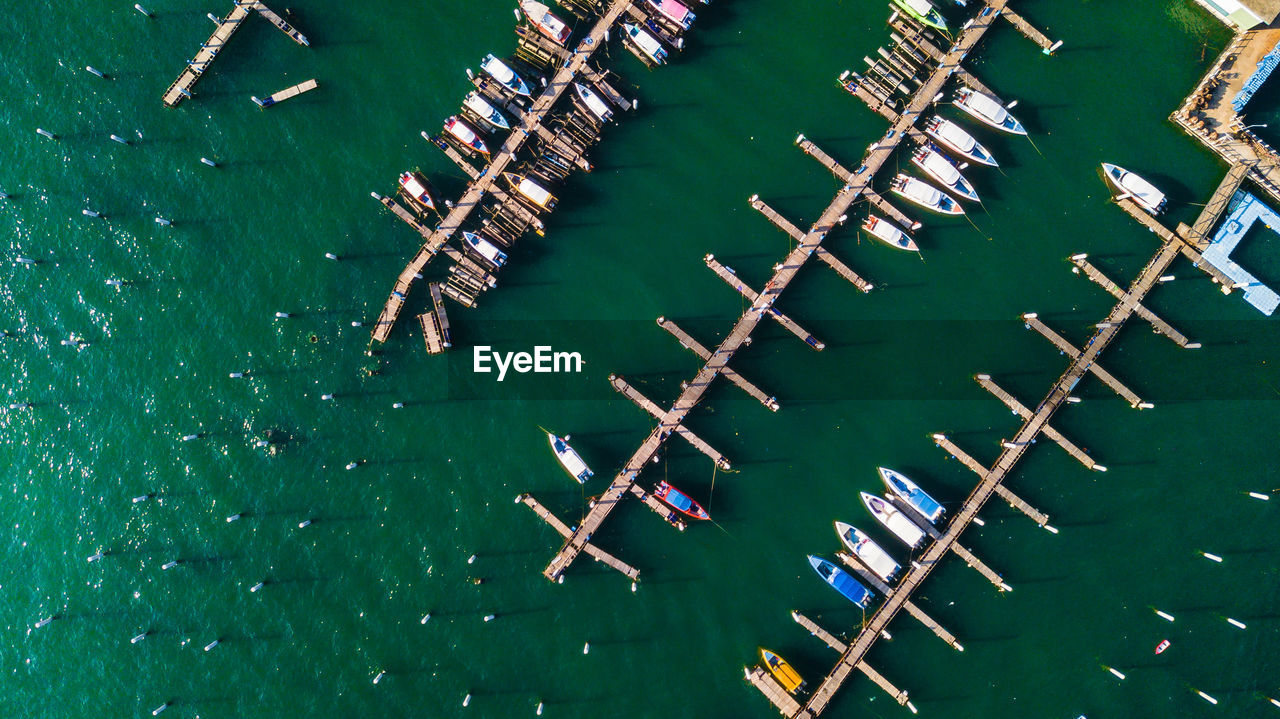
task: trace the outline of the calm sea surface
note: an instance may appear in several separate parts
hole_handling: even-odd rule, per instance
[[[580,562],[557,587],[540,576],[560,537],[512,499],[529,490],[571,523],[650,428],[650,418],[607,388],[610,371],[666,403],[699,363],[652,322],[664,314],[713,344],[742,309],[742,301],[701,263],[710,251],[758,287],[791,242],[746,205],[753,192],[806,227],[829,201],[838,183],[791,144],[800,131],[851,167],[886,125],[833,82],[889,40],[882,0],[799,3],[727,0],[703,7],[686,51],[654,73],[616,46],[609,61],[642,103],[594,151],[595,172],[570,179],[544,238],[527,237],[476,311],[450,306],[457,346],[449,357],[427,357],[414,318],[426,295],[417,291],[381,356],[367,357],[368,327],[420,238],[368,197],[391,192],[398,172],[419,167],[452,197],[464,187],[460,171],[418,136],[455,111],[483,54],[513,50],[510,1],[352,3],[308,0],[291,8],[310,50],[252,17],[183,106],[166,110],[159,97],[230,3],[150,0],[151,20],[121,2],[20,3],[9,7],[0,37],[0,190],[5,263],[0,268],[3,383],[3,411],[0,589],[0,718],[142,717],[169,700],[168,717],[517,717],[620,717],[774,717],[773,709],[741,677],[760,644],[783,654],[815,685],[836,657],[788,618],[795,608],[850,636],[863,616],[813,576],[804,555],[835,553],[835,518],[872,528],[856,492],[879,490],[876,465],[896,466],[954,507],[976,480],[927,438],[942,430],[982,461],[991,461],[1018,422],[970,379],[985,370],[1027,404],[1036,404],[1067,361],[1016,319],[1029,310],[1078,343],[1113,302],[1099,287],[1070,273],[1067,255],[1086,251],[1107,275],[1127,283],[1157,248],[1152,236],[1110,203],[1096,166],[1107,159],[1143,173],[1171,195],[1170,223],[1192,220],[1226,168],[1165,119],[1230,36],[1192,1],[1026,0],[1017,9],[1067,45],[1052,59],[1005,25],[990,33],[968,66],[1016,107],[1035,144],[969,126],[1003,166],[968,171],[986,203],[964,219],[926,218],[921,259],[860,240],[852,224],[826,245],[881,288],[865,297],[825,268],[807,269],[779,304],[828,344],[820,354],[767,325],[736,366],[784,403],[775,415],[728,386],[715,388],[688,424],[735,462],[730,474],[679,443],[643,479],[669,479],[707,505],[717,522],[678,534],[635,503],[621,509],[596,540],[643,570],[640,591],[594,562]],[[1135,322],[1102,363],[1158,408],[1138,413],[1092,378],[1054,423],[1111,470],[1091,473],[1046,441],[1030,453],[1009,484],[1062,530],[1054,537],[996,500],[964,541],[1015,588],[1003,596],[956,558],[936,569],[917,601],[966,645],[959,655],[905,616],[869,659],[930,717],[1264,717],[1279,689],[1276,506],[1246,496],[1279,488],[1277,326],[1181,260],[1148,304],[1205,347],[1184,351]],[[467,367],[473,343],[525,350],[538,343],[584,355],[581,375],[476,381]],[[860,679],[839,693],[831,717],[903,717],[907,712]],[[568,434],[598,475],[583,491],[555,465],[539,426]],[[1280,284],[1280,252],[1273,237],[1242,247],[1240,260],[1269,283]],[[265,111],[248,100],[314,77],[320,89]],[[1251,112],[1280,117],[1280,95],[1271,92]]]

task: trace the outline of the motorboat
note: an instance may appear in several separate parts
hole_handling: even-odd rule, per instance
[[[655,488],[653,494],[658,498],[666,503],[674,509],[693,519],[704,520],[710,520],[710,516],[699,504],[686,494],[675,488],[665,481],[661,481]]]
[[[592,477],[593,473],[575,450],[568,444],[569,436],[561,438],[550,432],[547,432],[548,441],[556,457],[562,466],[579,484],[583,484]]]
[[[879,475],[888,489],[918,512],[928,521],[935,524],[945,512],[943,506],[925,492],[915,483],[904,475],[894,470],[883,467],[878,467]]]
[[[537,207],[544,210],[553,210],[557,202],[557,198],[536,182],[522,175],[514,173],[503,173],[504,178],[512,189],[525,199]]]
[[[662,45],[657,38],[644,29],[632,23],[623,23],[624,34],[643,54],[656,64],[665,64],[667,57],[667,51]]]
[[[602,122],[608,122],[612,119],[613,110],[593,89],[575,81],[574,86],[575,93],[592,115]]]
[[[919,248],[909,235],[893,223],[870,213],[862,226],[871,236],[894,248],[909,251],[918,252]]]
[[[945,20],[939,11],[927,0],[893,0],[894,4],[909,16],[922,24],[939,30],[945,33],[948,29]]]
[[[886,582],[890,582],[902,567],[891,556],[865,533],[849,524],[837,521],[834,524],[837,535],[846,548],[874,573]]]
[[[487,155],[489,151],[487,146],[481,138],[478,131],[466,122],[455,116],[451,116],[444,122],[444,128],[447,133],[462,144],[477,152]]]
[[[472,91],[466,97],[463,104],[465,108],[483,120],[498,128],[510,130],[511,126],[506,117],[486,98],[477,91]]]
[[[480,65],[481,69],[495,80],[514,93],[527,97],[531,97],[531,91],[529,86],[507,63],[497,58],[492,54],[487,54]]]
[[[960,198],[979,202],[979,197],[972,185],[965,179],[958,168],[951,160],[931,146],[924,146],[917,149],[912,156],[912,162],[934,180]]]
[[[1167,197],[1147,180],[1119,166],[1107,163],[1102,163],[1103,175],[1107,182],[1119,192],[1122,196],[1126,195],[1153,215],[1159,214],[1165,207],[1167,203]]]
[[[765,648],[759,648],[760,655],[767,669],[788,693],[794,694],[805,687],[805,682],[791,665],[775,653]]]
[[[891,183],[890,189],[895,194],[921,207],[943,214],[959,215],[965,213],[959,202],[946,193],[937,189],[923,181],[905,174],[899,173]]]
[[[1027,135],[1026,131],[1019,121],[1010,114],[1005,106],[990,96],[968,87],[962,87],[957,90],[955,105],[968,114],[993,128],[1015,135]]]
[[[464,242],[468,248],[494,266],[499,267],[503,266],[507,260],[507,255],[485,237],[479,234],[464,230],[463,234]]]
[[[924,531],[913,521],[891,504],[883,499],[865,492],[861,492],[860,496],[864,504],[876,520],[908,546],[912,548],[918,547],[926,535]]]
[[[572,31],[566,23],[551,13],[547,5],[533,0],[521,0],[520,7],[529,21],[538,31],[558,44],[564,47]]]
[[[852,576],[832,563],[819,557],[809,555],[808,559],[810,564],[823,580],[856,605],[862,608],[867,608],[874,597],[873,593]]]
[[[665,18],[684,30],[688,30],[696,18],[695,14],[686,6],[678,0],[646,0],[646,4]]]
[[[971,161],[994,167],[998,166],[997,162],[988,150],[980,144],[960,126],[939,116],[934,116],[925,123],[925,132],[946,148]]]
[[[438,212],[439,207],[434,190],[426,179],[418,172],[403,172],[399,178],[399,183],[404,193],[426,208]]]

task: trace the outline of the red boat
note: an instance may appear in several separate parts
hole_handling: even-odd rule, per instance
[[[406,194],[430,210],[437,210],[438,206],[434,194],[433,189],[423,176],[417,172],[403,172],[399,179],[400,185]]]
[[[654,495],[678,511],[693,519],[704,520],[710,520],[709,514],[695,501],[687,495],[663,481],[654,488]]]
[[[1158,655],[1162,653],[1170,647],[1171,643],[1169,640],[1165,639],[1159,643],[1155,649],[1155,654]]]

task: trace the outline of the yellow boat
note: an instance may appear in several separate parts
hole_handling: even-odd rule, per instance
[[[805,683],[797,672],[781,657],[766,649],[760,647],[759,651],[766,667],[788,693],[794,694],[805,687]]]

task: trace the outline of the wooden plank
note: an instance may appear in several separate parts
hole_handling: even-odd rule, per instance
[[[796,322],[771,306],[767,306],[754,310],[762,316],[770,316],[786,329],[814,349],[819,351],[825,348],[825,343],[819,340],[805,330]],[[753,304],[759,300],[760,295],[739,280],[730,268],[726,267],[714,259],[714,255],[704,256],[704,262],[723,280],[737,290]],[[780,288],[766,285],[766,293],[778,294]]]
[[[1166,336],[1180,346],[1185,348],[1191,344],[1186,337],[1143,305],[1133,301],[1128,293],[1107,277],[1087,260],[1084,254],[1072,256],[1071,261],[1076,266],[1072,269],[1078,274],[1082,273],[1100,286],[1122,303],[1132,302],[1132,309],[1137,315],[1150,323],[1156,333]]]
[[[660,420],[664,415],[662,409],[619,376],[611,374],[610,382],[614,389],[654,417]],[[710,458],[722,469],[730,469],[731,465],[727,459],[720,453],[686,427],[679,425],[673,430],[692,446]]]
[[[985,389],[1002,401],[1016,415],[1025,420],[1030,420],[1033,413],[1009,393],[1000,387],[987,374],[980,374],[975,376],[976,381]],[[1054,441],[1073,457],[1090,469],[1094,469],[1098,466],[1089,455],[1050,425],[1046,424],[1042,428],[1042,434]]]
[[[1025,315],[1024,319],[1028,327],[1035,330],[1055,345],[1061,352],[1074,360],[1082,355],[1081,351],[1075,348],[1060,335],[1048,327],[1034,315]],[[1086,368],[1111,388],[1135,408],[1141,407],[1145,404],[1138,395],[1121,383],[1112,375],[1097,364],[1091,364]]]
[[[725,378],[756,399],[769,409],[776,412],[780,407],[778,401],[744,378],[732,368],[726,367],[722,373]],[[692,351],[704,360],[710,359],[712,353],[708,349],[681,329],[674,322],[662,317],[658,317],[657,324],[670,333],[685,347]]]
[[[265,100],[261,100],[255,96],[251,98],[255,103],[264,108],[269,107],[279,102],[296,96],[309,91],[319,86],[315,79],[311,79],[304,82],[274,93]]]
[[[763,669],[757,666],[750,669],[744,669],[746,679],[754,686],[764,694],[783,716],[790,717],[795,715],[800,709],[799,703],[784,690],[780,684],[775,680]]]
[[[266,19],[294,41],[300,45],[305,46],[309,46],[309,42],[307,38],[261,2],[259,1],[253,3],[254,8]]]

